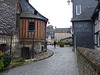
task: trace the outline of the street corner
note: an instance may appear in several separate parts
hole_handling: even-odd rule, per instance
[[[35,56],[35,61],[37,61],[45,59],[50,57],[55,53],[53,51],[49,50],[47,50],[47,51]]]

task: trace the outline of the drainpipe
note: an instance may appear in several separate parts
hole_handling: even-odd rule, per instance
[[[74,50],[76,54],[76,36],[74,34]]]

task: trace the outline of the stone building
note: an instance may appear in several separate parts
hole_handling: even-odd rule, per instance
[[[69,37],[72,37],[71,30],[71,28],[56,28],[54,32],[54,40],[58,42],[62,39]]]
[[[51,29],[50,31],[51,41],[54,42],[54,33],[55,29]]]
[[[100,50],[100,0],[98,0],[98,4],[97,5],[91,18],[94,26],[94,34],[95,44],[95,48],[96,50]]]
[[[54,40],[54,30],[52,25],[50,25],[46,27],[46,41],[49,42],[53,42]]]
[[[97,1],[95,0],[72,0],[73,6],[73,17],[72,21],[73,31],[74,37],[73,35],[74,39],[74,49],[76,49],[76,47],[80,46],[81,47],[94,48],[94,33],[93,24],[91,20],[91,17],[94,11],[96,4],[97,6]]]
[[[16,6],[17,0],[0,0],[0,44],[5,44],[9,46],[10,45],[11,31],[13,35],[14,34],[16,27]],[[1,50],[1,45],[0,48]],[[14,40],[13,39],[13,41],[14,41]]]

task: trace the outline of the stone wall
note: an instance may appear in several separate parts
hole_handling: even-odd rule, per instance
[[[15,30],[16,22],[16,0],[0,0],[0,34],[3,34],[10,35],[12,31],[13,32]]]
[[[100,51],[86,48],[78,47],[77,48],[77,53],[76,51],[77,55],[77,59],[79,70],[79,75],[100,75]]]
[[[34,50],[35,54],[38,54],[42,52],[46,52],[47,50],[47,45],[45,40],[35,39],[34,40]],[[25,42],[24,43],[25,43],[25,47],[29,47],[29,48],[31,52],[32,48],[33,40],[31,39],[26,40],[25,38]],[[21,38],[20,43],[20,48],[23,47],[23,41]]]

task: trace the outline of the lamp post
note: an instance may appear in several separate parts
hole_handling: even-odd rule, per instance
[[[70,0],[67,1],[68,5],[70,5]]]

